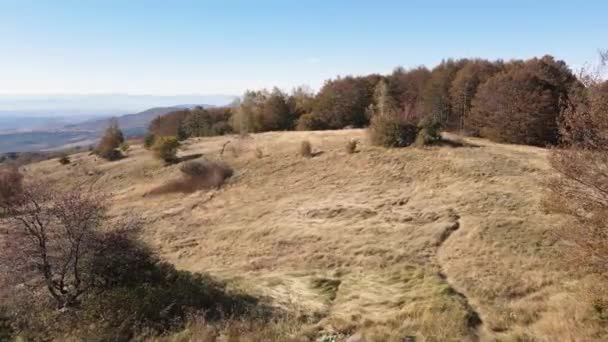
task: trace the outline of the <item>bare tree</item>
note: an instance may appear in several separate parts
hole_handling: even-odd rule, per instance
[[[19,191],[9,190],[15,187],[10,182],[11,177],[0,177],[0,193],[9,195],[3,196],[0,205],[2,212],[0,219],[6,224],[5,236],[0,242],[1,261],[11,273],[13,280],[36,287],[44,285],[59,307],[64,308],[76,305],[81,297],[90,287],[94,280],[92,274],[87,269],[88,263],[97,245],[97,233],[104,219],[105,207],[103,197],[77,189],[66,191],[59,191],[46,182],[39,181],[33,182],[29,181],[22,184]]]

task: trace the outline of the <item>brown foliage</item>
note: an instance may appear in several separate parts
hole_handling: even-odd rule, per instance
[[[451,101],[452,115],[446,126],[452,129],[465,130],[466,119],[471,110],[472,105],[472,101],[476,93],[479,86],[484,83],[495,74],[500,71],[502,67],[501,63],[496,62],[494,63],[484,60],[470,60],[457,72],[451,85],[449,92]]]
[[[571,250],[572,260],[580,266],[587,267],[593,271],[608,276],[608,155],[605,151],[597,151],[579,148],[573,148],[565,150],[555,150],[551,156],[551,165],[560,173],[559,177],[552,180],[549,185],[551,195],[546,202],[546,207],[552,211],[568,214],[575,218],[578,225],[574,227],[567,227],[562,230],[563,237],[575,245]]]
[[[590,85],[586,87],[579,86],[571,88],[568,105],[563,111],[560,117],[560,132],[562,140],[566,144],[593,149],[600,149],[604,146],[608,146],[608,81]]]
[[[317,95],[314,102],[313,111],[304,121],[302,118],[298,124],[298,129],[340,129],[348,126],[359,127],[365,127],[369,122],[369,118],[366,113],[367,109],[372,102],[373,98],[374,89],[381,77],[377,75],[371,75],[364,77],[354,77],[350,76],[327,81]]]
[[[117,120],[111,120],[109,125],[103,135],[97,147],[97,154],[103,158],[111,161],[119,159],[123,156],[118,149],[124,141],[124,137],[122,132],[119,127]]]
[[[4,208],[10,204],[16,198],[22,194],[23,188],[23,175],[19,171],[17,167],[12,165],[11,165],[0,168],[0,208]],[[0,216],[2,213],[0,211]]]
[[[398,110],[402,112],[411,110],[412,108],[420,110],[414,115],[418,116],[422,116],[423,100],[424,92],[427,84],[431,76],[431,72],[426,67],[418,67],[418,68],[407,70],[407,71],[402,68],[397,68],[388,78],[391,94],[396,100],[398,104]]]
[[[568,100],[569,90],[577,83],[576,79],[563,61],[557,61],[548,55],[540,59],[535,58],[524,62],[513,62],[505,66],[505,72],[496,75],[480,86],[474,99],[469,128],[475,130],[482,136],[501,142],[536,145],[541,146],[558,143],[558,118]]]

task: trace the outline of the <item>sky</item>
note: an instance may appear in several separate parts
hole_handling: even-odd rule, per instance
[[[412,67],[420,65],[434,66],[444,58],[480,57],[491,59],[525,58],[550,54],[566,61],[574,69],[597,61],[597,49],[608,48],[608,1],[514,0],[405,1],[373,0],[197,0],[0,0],[0,94],[138,94],[161,95],[224,94],[238,95],[247,89],[277,86],[285,91],[302,84],[318,89],[326,79],[338,76],[389,72],[397,66]]]

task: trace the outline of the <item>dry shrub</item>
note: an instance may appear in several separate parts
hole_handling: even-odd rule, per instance
[[[357,152],[357,146],[359,142],[359,141],[355,139],[351,139],[351,140],[347,142],[346,147],[346,151],[348,154],[352,154],[356,152]]]
[[[62,155],[58,160],[61,165],[65,165],[70,164],[71,160],[70,160],[69,156],[65,155]]]
[[[371,119],[371,123],[368,130],[371,142],[375,145],[387,147],[403,147],[408,146],[414,143],[418,132],[418,126],[411,121],[402,119],[395,115],[376,115]]]
[[[18,167],[10,165],[12,166],[8,166],[0,168],[0,205],[3,206],[8,205],[13,199],[21,194],[23,190],[23,175],[19,171]]]
[[[233,174],[233,169],[225,163],[210,161],[191,161],[183,164],[180,169],[182,173],[182,178],[170,182],[152,190],[149,194],[154,195],[177,192],[186,193],[191,193],[199,190],[219,188],[225,183],[226,179],[230,178]]]
[[[578,265],[608,276],[608,154],[604,151],[596,151],[579,148],[572,148],[565,150],[554,150],[550,158],[552,166],[559,172],[559,176],[551,181],[549,185],[551,195],[545,202],[546,207],[552,211],[564,213],[573,216],[578,224],[578,227],[565,227],[562,231],[563,236],[569,241],[573,242],[576,247],[571,250],[572,261]]]
[[[306,158],[311,158],[312,156],[312,148],[311,143],[307,140],[303,141],[302,140],[300,147],[300,155]]]
[[[96,151],[99,156],[107,160],[112,161],[120,159],[122,157],[122,153],[118,149],[120,145],[124,142],[124,137],[122,132],[120,129],[116,120],[112,120],[109,125],[101,139],[97,147]]]
[[[254,154],[256,158],[260,159],[264,157],[264,155],[263,151],[260,147],[256,147],[254,151]]]

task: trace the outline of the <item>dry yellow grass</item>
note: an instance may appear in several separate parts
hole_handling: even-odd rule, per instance
[[[202,153],[207,158],[225,160],[236,172],[222,189],[183,194],[143,196],[151,189],[179,177],[179,165],[164,166],[140,146],[132,146],[128,158],[110,163],[85,154],[73,155],[71,165],[59,168],[54,160],[31,165],[28,171],[71,184],[79,183],[113,192],[112,216],[137,215],[145,222],[145,239],[178,268],[206,272],[230,280],[296,314],[305,314],[309,319],[301,328],[344,337],[359,331],[370,341],[400,341],[407,336],[414,336],[420,341],[589,341],[606,339],[583,296],[586,276],[560,263],[562,244],[552,232],[569,218],[544,214],[541,208],[543,181],[552,175],[544,149],[523,146],[501,145],[477,139],[464,139],[474,146],[389,149],[370,146],[363,130],[269,133],[251,135],[247,138],[221,137],[187,140],[180,156]],[[293,153],[304,139],[321,151],[309,160]],[[359,153],[349,154],[344,149],[344,141],[359,139]],[[219,153],[229,139],[234,153]],[[255,149],[264,149],[264,158],[256,158]]]

